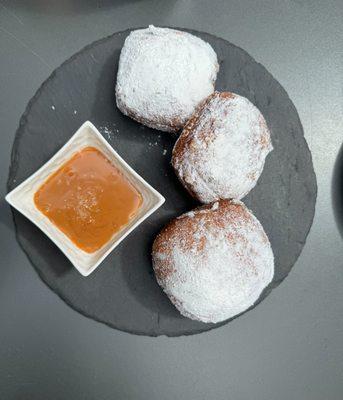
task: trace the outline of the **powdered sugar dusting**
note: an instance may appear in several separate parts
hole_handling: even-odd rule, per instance
[[[262,172],[266,156],[272,149],[269,131],[261,113],[249,100],[241,96],[227,92],[221,93],[216,92],[209,98],[201,109],[191,119],[180,136],[174,148],[172,162],[179,177],[185,185],[200,201],[207,203],[222,198],[234,198],[241,199],[253,188]]]
[[[201,101],[214,91],[214,84],[219,67],[216,54],[210,45],[199,38],[186,32],[165,28],[149,26],[149,28],[133,31],[126,39],[120,55],[116,89],[117,107],[125,114],[148,126],[165,131],[177,131],[183,126]]]
[[[185,213],[177,217],[177,219],[181,219],[186,217],[189,218],[193,218],[195,215],[194,211],[190,211],[190,212]]]
[[[119,129],[116,128],[114,123],[112,126],[101,126],[100,125],[99,130],[107,139],[107,140],[112,141],[119,132]]]
[[[271,282],[274,272],[274,262],[273,255],[269,241],[260,223],[246,207],[240,202],[220,201],[215,208],[207,206],[186,214],[181,218],[173,221],[157,238],[154,244],[153,261],[157,280],[171,300],[181,313],[187,317],[205,322],[219,322],[232,317],[246,310],[256,302],[265,287]],[[205,210],[209,212],[200,213]]]
[[[217,202],[213,203],[213,204],[211,208],[212,211],[217,210],[219,208],[219,204],[220,203]]]

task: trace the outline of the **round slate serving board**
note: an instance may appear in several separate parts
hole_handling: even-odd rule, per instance
[[[86,278],[82,277],[59,250],[40,230],[14,210],[14,218],[18,241],[40,276],[63,300],[80,313],[115,328],[131,333],[155,336],[163,334],[170,336],[199,333],[224,324],[206,324],[190,320],[180,315],[156,283],[151,266],[151,245],[156,234],[170,219],[193,208],[196,204],[189,196],[178,181],[170,165],[171,152],[176,136],[147,128],[122,115],[115,105],[115,80],[120,51],[130,30],[118,33],[89,45],[60,66],[41,87],[30,102],[21,120],[14,143],[8,185],[10,191],[35,171],[62,146],[85,120],[90,120],[97,126],[109,142],[129,164],[167,199],[163,206],[124,240],[93,274]],[[224,40],[205,33],[190,31],[211,44],[217,53],[221,65],[215,88],[235,92],[248,98],[263,112],[271,131],[274,150],[267,158],[263,173],[256,186],[244,200],[263,225],[270,239],[275,256],[275,275],[273,281],[260,297],[259,302],[286,277],[302,250],[314,216],[317,187],[310,152],[304,138],[302,127],[296,110],[284,89],[265,69],[243,50]]]

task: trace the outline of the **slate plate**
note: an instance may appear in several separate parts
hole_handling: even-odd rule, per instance
[[[196,322],[181,316],[172,305],[156,283],[152,270],[150,254],[152,242],[156,234],[169,220],[196,205],[177,180],[170,165],[171,152],[176,136],[146,128],[122,115],[115,106],[114,88],[119,55],[128,30],[98,41],[86,47],[55,70],[29,103],[18,128],[13,148],[8,185],[9,191],[35,171],[59,149],[85,120],[90,120],[99,128],[110,143],[128,163],[166,198],[166,203],[122,243],[92,275],[86,278],[82,277],[48,238],[20,214],[14,211],[14,218],[18,241],[44,282],[74,309],[87,316],[115,328],[131,333],[155,336],[164,334],[170,336],[200,333],[223,324],[207,324]],[[218,90],[233,91],[250,99],[263,113],[271,130],[274,150],[268,157],[263,173],[256,187],[244,200],[262,223],[270,239],[275,256],[275,278],[261,297],[260,301],[287,276],[302,250],[314,216],[317,187],[310,152],[304,138],[302,127],[296,110],[284,89],[265,69],[243,50],[224,40],[205,33],[189,31],[209,42],[214,47],[220,61],[220,70],[216,86]]]

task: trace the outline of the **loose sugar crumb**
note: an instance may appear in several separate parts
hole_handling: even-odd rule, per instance
[[[107,137],[107,139],[111,141],[112,140],[116,137],[114,136],[119,133],[119,129],[116,128],[114,123],[112,126],[100,126],[99,129],[102,134],[106,137]]]

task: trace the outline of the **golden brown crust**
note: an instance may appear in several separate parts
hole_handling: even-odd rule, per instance
[[[202,115],[204,111],[213,98],[217,97],[224,98],[232,98],[236,95],[230,92],[220,92],[216,91],[206,98],[198,107],[187,122],[184,127],[181,134],[178,139],[174,147],[172,155],[172,163],[176,162],[178,157],[184,152],[186,148],[192,147],[192,137],[193,133],[198,126]],[[212,137],[212,131],[204,131],[201,135],[203,140],[207,140]]]
[[[261,115],[259,119],[259,123],[261,134],[262,135],[258,138],[258,142],[262,149],[267,149],[271,146],[270,141],[270,134],[265,120]]]
[[[171,221],[157,236],[153,245],[153,265],[157,281],[166,294],[182,315],[192,319],[208,322],[219,322],[238,314],[247,309],[256,301],[262,291],[271,281],[274,269],[274,261],[270,244],[261,224],[246,207],[243,203],[233,200],[220,200],[220,201],[205,205],[187,213]]]
[[[185,125],[173,149],[171,162],[178,178],[190,195],[199,201],[205,203],[221,198],[243,198],[256,183],[262,171],[265,157],[272,149],[269,130],[262,114],[245,98],[230,92],[214,92],[203,101]],[[227,133],[227,142],[222,145],[228,148],[236,148],[236,152],[228,161],[228,166],[234,166],[231,170],[233,178],[227,179],[228,174],[216,175],[211,169],[211,165],[216,166],[216,159],[203,163],[202,159],[213,153],[212,145],[220,133]],[[251,136],[249,140],[244,140],[244,128],[247,118],[250,124]],[[245,157],[241,169],[237,164],[238,154],[251,155],[248,162]],[[230,130],[234,129],[235,136],[241,138],[241,142],[233,142],[234,146],[230,146],[232,135]],[[220,169],[224,172],[223,161],[219,160]],[[239,107],[235,106],[231,109],[231,104],[237,104],[238,101]],[[240,126],[243,132],[240,136]],[[239,150],[237,143],[241,146]]]
[[[238,222],[243,223],[250,219],[248,210],[242,203],[229,200],[220,200],[217,202],[204,205],[197,208],[192,211],[170,221],[160,232],[155,239],[152,249],[152,254],[154,262],[154,268],[156,277],[158,281],[163,281],[171,275],[173,271],[173,266],[171,260],[171,254],[174,248],[173,243],[177,240],[182,249],[186,251],[195,248],[198,253],[202,251],[205,244],[206,236],[195,242],[194,238],[196,233],[199,219],[208,227],[216,227],[223,230],[227,224],[233,224]],[[156,261],[158,253],[163,255],[163,261]],[[232,242],[238,238],[227,238]]]
[[[180,157],[184,152],[186,148],[191,146],[192,135],[196,127],[198,126],[200,117],[203,111],[211,100],[219,93],[215,92],[207,97],[198,107],[187,122],[184,127],[181,134],[175,144],[172,154],[172,164],[174,165],[177,161],[178,157]]]
[[[201,201],[196,192],[193,191],[190,185],[181,178],[178,167],[178,163],[187,151],[192,151],[192,145],[194,134],[201,122],[201,117],[209,104],[215,97],[224,98],[233,98],[236,94],[229,92],[221,92],[215,91],[202,102],[195,111],[185,125],[177,141],[176,142],[172,152],[172,158],[171,162],[178,178],[190,195],[199,201]],[[198,133],[198,137],[206,143],[212,140],[214,133],[210,130],[203,130]]]

